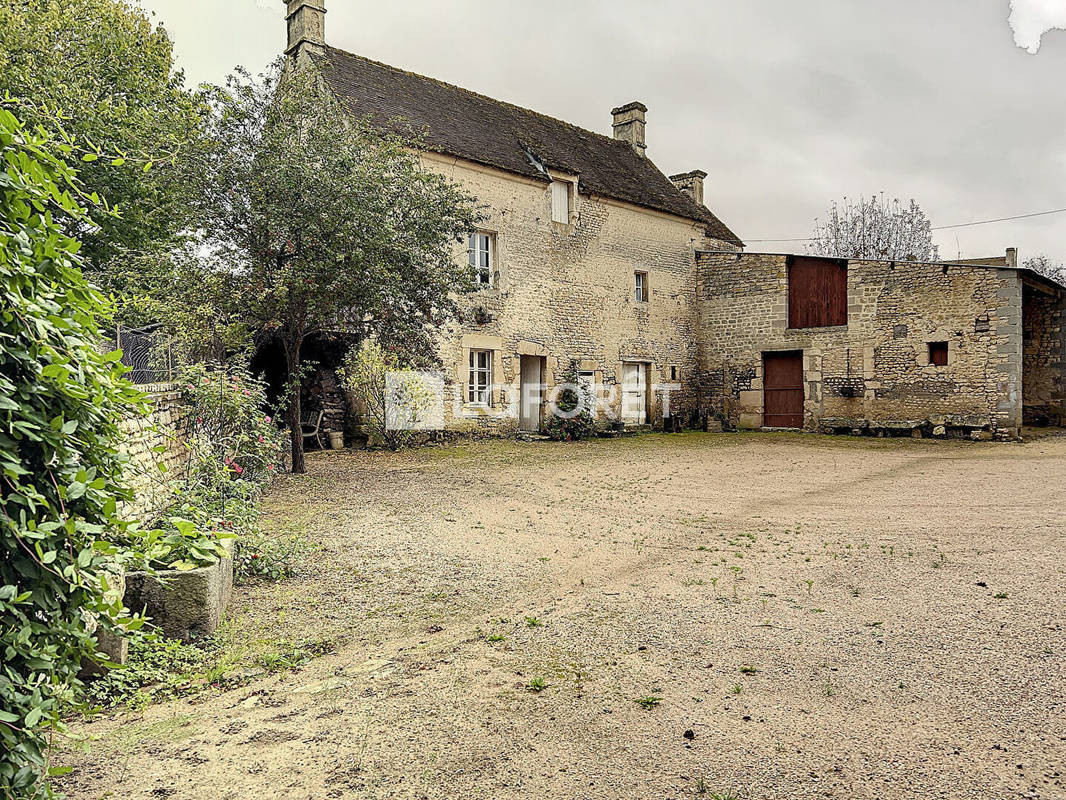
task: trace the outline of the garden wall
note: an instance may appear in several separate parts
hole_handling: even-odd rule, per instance
[[[183,438],[189,423],[189,409],[183,402],[181,392],[175,383],[145,385],[140,387],[147,395],[149,410],[146,416],[132,415],[121,420],[119,425],[122,433],[120,450],[128,456],[127,479],[134,493],[134,500],[124,511],[125,516],[148,522],[168,505],[173,495],[170,482],[185,473],[190,457]]]

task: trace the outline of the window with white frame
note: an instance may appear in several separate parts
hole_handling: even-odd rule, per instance
[[[492,367],[492,360],[493,350],[470,350],[469,357],[469,367],[467,387],[467,400],[470,405],[491,406]]]
[[[648,276],[647,272],[639,271],[634,272],[634,300],[639,303],[648,301]]]
[[[479,231],[470,235],[468,242],[468,254],[469,264],[473,273],[476,284],[481,287],[491,287],[494,283],[494,252],[495,236],[489,232]]]
[[[558,180],[553,180],[551,184],[552,200],[552,220],[557,223],[566,224],[570,224],[571,208],[571,191],[572,183],[568,181]]]

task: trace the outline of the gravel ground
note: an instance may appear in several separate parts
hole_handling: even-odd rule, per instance
[[[240,589],[224,637],[231,647],[259,653],[284,641],[326,640],[332,651],[297,670],[263,676],[244,686],[78,725],[74,732],[89,737],[88,753],[66,755],[75,768],[63,786],[72,797],[269,798],[740,798],[1066,798],[1066,521],[1066,436],[1010,445],[766,435],[684,434],[563,445],[498,441],[401,453],[312,454],[308,475],[279,478],[268,500],[268,527],[281,536],[300,530],[318,546],[294,580]]]

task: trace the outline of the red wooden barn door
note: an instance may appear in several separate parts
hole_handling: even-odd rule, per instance
[[[804,421],[804,401],[802,351],[764,352],[764,426],[775,428],[802,428]]]

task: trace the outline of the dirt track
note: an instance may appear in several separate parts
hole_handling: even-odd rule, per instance
[[[326,639],[334,650],[297,671],[271,675],[235,689],[76,727],[93,738],[90,753],[67,758],[76,768],[63,786],[72,797],[269,798],[678,798],[682,797],[795,798],[1066,797],[1066,437],[1017,445],[863,440],[784,435],[645,436],[568,445],[493,442],[399,454],[327,453],[311,457],[309,475],[281,477],[268,500],[269,526],[280,534],[299,529],[320,545],[297,580],[242,589],[224,636],[252,653],[284,640]]]

